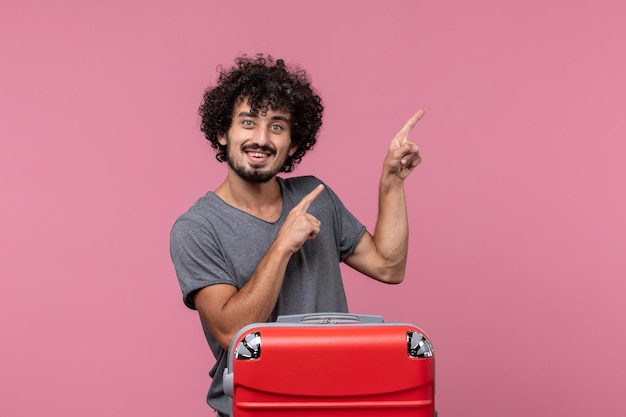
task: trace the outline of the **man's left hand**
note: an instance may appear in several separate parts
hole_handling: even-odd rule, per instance
[[[398,176],[401,179],[405,179],[421,161],[418,147],[415,143],[408,140],[409,134],[417,123],[424,115],[424,110],[420,110],[409,119],[398,133],[393,138],[389,146],[388,153],[385,159],[385,170],[390,174]]]

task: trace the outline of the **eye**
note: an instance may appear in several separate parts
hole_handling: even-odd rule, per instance
[[[254,125],[254,124],[252,120],[243,120],[242,123],[243,126],[246,127],[253,127]]]
[[[272,124],[270,127],[271,130],[278,132],[283,130],[283,127],[279,124]]]

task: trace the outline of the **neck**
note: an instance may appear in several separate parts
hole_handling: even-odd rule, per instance
[[[230,170],[226,180],[214,191],[220,198],[232,206],[237,208],[257,217],[274,222],[280,215],[282,208],[282,192],[276,177],[265,183],[253,183],[242,179]]]

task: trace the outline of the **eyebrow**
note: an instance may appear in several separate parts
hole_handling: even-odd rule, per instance
[[[254,118],[258,117],[258,112],[253,114],[253,113],[246,111],[241,111],[237,116],[237,117],[242,118],[249,117]],[[284,121],[286,123],[290,123],[290,119],[288,117],[281,115],[275,115],[270,117],[270,120]]]

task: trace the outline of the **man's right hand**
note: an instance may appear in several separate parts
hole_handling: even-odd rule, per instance
[[[301,248],[307,240],[311,240],[316,238],[320,231],[321,223],[317,218],[307,212],[313,201],[324,191],[324,184],[319,184],[308,194],[291,210],[279,232],[276,239],[276,243],[293,254]]]

